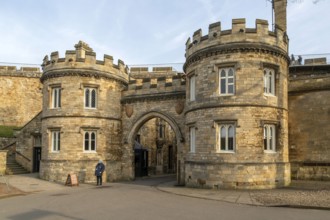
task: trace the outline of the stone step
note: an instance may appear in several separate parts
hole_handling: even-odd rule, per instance
[[[15,161],[7,161],[6,167],[7,166],[6,170],[6,174],[8,175],[23,174],[30,173],[27,170]]]

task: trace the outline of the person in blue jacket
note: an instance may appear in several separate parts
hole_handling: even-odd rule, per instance
[[[102,175],[105,169],[105,165],[103,163],[101,159],[100,159],[98,163],[95,168],[95,175],[97,178],[97,185],[100,185],[101,187],[102,183]]]

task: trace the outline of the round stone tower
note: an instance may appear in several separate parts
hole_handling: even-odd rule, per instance
[[[99,159],[103,160],[107,167],[103,178],[108,178],[107,173],[111,174],[111,181],[120,178],[121,172],[121,161],[122,153],[120,149],[121,133],[121,92],[127,84],[128,78],[127,70],[123,62],[119,60],[117,65],[113,64],[113,57],[104,54],[104,61],[96,60],[96,55],[86,43],[81,41],[75,45],[76,50],[66,51],[65,58],[59,58],[58,52],[51,53],[50,59],[46,55],[42,65],[44,71],[41,80],[43,84],[42,140],[43,145],[40,175],[42,179],[65,182],[68,173],[74,173],[78,175],[81,182],[95,182],[94,169]]]
[[[201,29],[195,32],[191,41],[190,37],[186,44],[186,61],[184,67],[187,76],[186,107],[185,118],[186,116],[185,179],[186,185],[216,188],[273,188],[290,184],[290,167],[288,159],[288,117],[287,86],[289,58],[288,53],[288,38],[286,32],[286,7],[286,1],[276,0],[274,4],[275,14],[275,31],[269,31],[268,21],[256,19],[256,28],[245,28],[245,19],[232,19],[232,30],[221,30],[220,22],[209,25],[209,33],[203,37]]]

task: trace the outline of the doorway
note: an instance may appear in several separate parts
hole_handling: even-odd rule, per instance
[[[136,149],[134,150],[135,156],[135,177],[139,177],[148,176],[148,151],[145,149]]]
[[[33,150],[33,172],[39,172],[40,167],[41,155],[41,147],[34,147]]]

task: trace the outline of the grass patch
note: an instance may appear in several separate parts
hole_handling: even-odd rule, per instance
[[[0,125],[0,137],[10,138],[14,137],[14,129],[19,129],[19,127],[13,126],[6,126]]]

